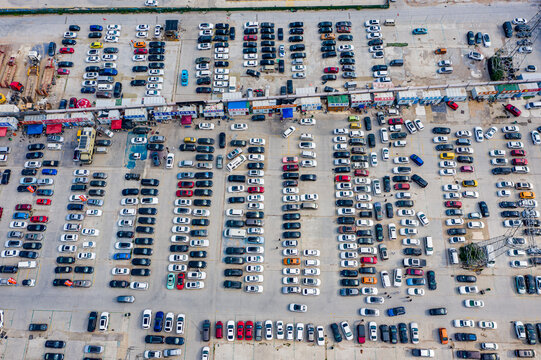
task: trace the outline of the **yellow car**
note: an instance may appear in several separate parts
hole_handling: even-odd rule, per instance
[[[146,47],[146,43],[143,41],[139,42],[133,42],[133,47],[136,48],[144,48]]]
[[[364,284],[377,284],[377,279],[374,277],[361,277],[361,283]]]
[[[443,153],[439,155],[441,159],[452,160],[455,158],[455,154],[453,153]]]
[[[521,199],[535,199],[535,193],[530,191],[523,191],[525,192],[520,192],[519,195]]]
[[[353,122],[355,123],[350,123],[349,128],[352,129],[361,129],[361,124],[357,122]]]
[[[90,48],[95,49],[99,49],[103,48],[103,44],[100,42],[93,42],[90,44]]]
[[[462,186],[465,187],[476,187],[478,186],[478,182],[475,180],[463,180],[462,182]]]
[[[184,139],[184,143],[195,143],[196,141],[197,140],[193,137],[185,137]]]

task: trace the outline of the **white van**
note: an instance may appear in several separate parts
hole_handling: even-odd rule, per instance
[[[428,236],[426,238],[425,236],[424,243],[425,251],[426,255],[433,255],[433,242],[432,237]]]
[[[386,271],[381,271],[380,273],[381,281],[381,285],[385,288],[391,287],[391,283],[389,273]]]
[[[111,84],[98,84],[97,89],[99,91],[109,91],[113,90],[113,85]]]
[[[230,238],[242,238],[246,237],[246,230],[242,229],[228,228],[224,230],[224,236]]]
[[[407,141],[403,140],[398,140],[393,142],[393,147],[405,147],[407,145]]]
[[[398,269],[394,269],[393,274],[393,286],[396,287],[401,287],[402,285],[403,274],[402,269],[396,268]]]
[[[21,261],[19,262],[18,263],[18,268],[36,268],[37,266],[37,262],[35,261]]]
[[[453,248],[449,248],[451,249],[448,249],[449,259],[451,264],[455,265],[459,263],[459,259],[457,250]]]
[[[384,24],[386,26],[395,26],[395,20],[393,19],[385,19]]]
[[[316,153],[312,151],[304,150],[301,153],[301,157],[306,158],[315,159],[316,157]]]
[[[0,147],[0,153],[3,154],[7,154],[11,152],[11,148],[6,146],[2,147]]]
[[[0,154],[0,166],[5,166],[7,163],[7,158],[8,158],[6,154]]]
[[[397,234],[396,225],[392,223],[388,224],[388,230],[389,238],[392,240],[396,240],[397,238]]]
[[[380,139],[382,143],[389,143],[389,137],[388,130],[385,128],[381,128],[380,131]]]
[[[282,136],[283,138],[287,138],[297,129],[293,126],[291,126],[283,132]]]
[[[245,24],[244,22],[244,26],[243,24],[244,29],[253,28],[257,28],[259,27],[259,23],[257,22],[246,22]]]
[[[226,211],[226,215],[229,216],[233,216],[238,217],[242,216],[244,212],[243,211],[242,209],[227,209]]]
[[[96,147],[95,152],[97,154],[104,154],[108,153],[108,148],[106,147]]]
[[[541,108],[541,102],[530,102],[525,105],[525,108],[529,110],[530,109],[534,109]]]
[[[246,156],[242,155],[240,155],[226,165],[227,170],[230,172],[236,169],[237,168],[247,160]]]

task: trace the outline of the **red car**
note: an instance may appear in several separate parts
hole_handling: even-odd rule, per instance
[[[446,103],[448,107],[454,110],[457,110],[458,109],[458,105],[455,102],[451,101],[447,101]]]
[[[179,183],[178,181],[177,187],[182,188],[193,188],[194,186],[194,182],[190,181],[180,181]]]
[[[64,54],[70,54],[74,53],[74,49],[72,48],[71,48],[64,47],[59,49],[59,53]]]
[[[406,183],[396,183],[398,184],[394,184],[394,189],[397,190],[409,190],[410,188],[410,184]]]
[[[248,190],[247,188],[248,193],[264,193],[264,187],[248,187]]]
[[[49,205],[53,202],[49,199],[45,199],[41,198],[36,200],[36,203],[40,205]]]
[[[462,203],[459,201],[447,201],[443,204],[445,204],[445,207],[450,208],[456,208],[458,209],[462,207]]]
[[[528,165],[528,163],[527,159],[523,158],[515,158],[513,159],[512,160],[512,165]]]
[[[517,117],[521,115],[521,111],[517,108],[514,106],[510,104],[506,104],[508,105],[505,105],[505,110],[509,111],[512,114],[516,117]]]
[[[370,257],[360,257],[360,263],[363,264],[377,264],[377,258],[374,256]]]
[[[247,321],[246,324],[245,335],[245,339],[248,340],[252,340],[253,338],[253,322],[251,321]]]
[[[292,156],[288,157],[283,157],[282,159],[282,163],[286,164],[291,163],[296,163],[298,162],[298,158],[295,156]]]
[[[48,221],[48,217],[46,216],[34,216],[30,217],[29,221],[33,223],[47,223]]]
[[[177,190],[176,192],[176,196],[179,197],[192,197],[193,195],[193,191],[191,190]]]
[[[336,29],[337,33],[350,33],[351,29],[350,27],[344,26],[338,26]]]
[[[421,269],[411,268],[406,269],[406,275],[422,276],[424,275],[424,271]]]
[[[22,211],[31,211],[32,209],[32,205],[30,204],[17,204],[15,208],[15,210]]]
[[[296,164],[292,164],[290,165],[283,165],[283,171],[297,171],[299,170],[299,166]]]
[[[68,75],[70,74],[70,70],[65,68],[60,68],[57,70],[57,74],[60,75]]]
[[[388,120],[388,124],[391,125],[403,124],[404,122],[402,118],[391,118]]]
[[[357,169],[354,171],[354,175],[356,176],[360,176],[365,177],[369,176],[369,171],[365,169]]]
[[[2,218],[3,212],[3,207],[0,207],[0,220]]]
[[[366,339],[365,336],[365,327],[364,323],[362,323],[357,325],[357,335],[358,343],[360,344],[364,344]]]
[[[223,323],[221,321],[217,321],[215,326],[216,334],[216,338],[219,339],[223,338]]]
[[[474,167],[472,166],[461,166],[460,169],[461,172],[465,172],[469,173],[474,172]]]
[[[178,290],[182,290],[184,287],[184,285],[185,273],[178,273],[177,278],[176,287]]]
[[[327,67],[325,68],[324,69],[324,73],[337,73],[339,72],[339,68],[337,67]]]
[[[244,37],[244,41],[257,41],[258,38],[257,35],[245,35]]]
[[[526,152],[523,150],[513,150],[509,153],[513,156],[526,156]]]
[[[345,234],[354,233],[355,231],[354,227],[350,226],[339,226],[338,228],[338,232],[341,234]]]
[[[134,55],[141,54],[147,54],[148,52],[149,51],[145,48],[138,48],[134,49]]]
[[[237,340],[243,340],[244,336],[244,322],[242,321],[238,321],[237,324]]]
[[[349,182],[351,181],[351,177],[347,175],[339,175],[335,176],[335,181],[338,182]]]

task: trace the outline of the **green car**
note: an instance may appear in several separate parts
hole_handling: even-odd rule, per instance
[[[175,283],[175,274],[173,273],[169,273],[167,277],[167,289],[171,290],[174,289]]]

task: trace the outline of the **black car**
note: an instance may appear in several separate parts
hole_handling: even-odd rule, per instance
[[[146,80],[132,80],[130,83],[131,86],[145,86],[147,84]]]
[[[477,341],[477,338],[476,334],[472,333],[464,333],[458,332],[460,333],[455,333],[454,336],[455,341]]]
[[[331,328],[335,342],[340,342],[343,340],[339,327],[336,323],[332,323],[331,326]]]
[[[451,130],[450,128],[446,127],[435,127],[432,129],[432,133],[435,134],[450,134]]]
[[[413,176],[412,174],[411,180],[417,184],[419,186],[423,188],[426,188],[424,187],[428,186],[428,182],[420,176],[416,174],[414,174]]]
[[[146,238],[135,238],[134,243],[136,245],[153,245],[153,238],[148,238],[144,237]]]
[[[75,258],[74,257],[64,256],[60,256],[56,258],[56,263],[61,264],[72,264],[75,262]]]
[[[246,74],[253,77],[259,78],[260,76],[260,72],[258,71],[256,71],[252,69],[248,69],[247,71],[246,69]]]
[[[418,256],[422,255],[422,250],[419,248],[412,248],[408,247],[403,249],[403,254],[405,255]]]
[[[100,38],[102,37],[102,33],[100,32],[91,32],[88,34],[88,38]]]
[[[300,175],[300,180],[303,181],[316,181],[317,179],[317,175],[315,174],[302,174],[304,175]]]
[[[480,201],[478,204],[481,214],[484,217],[488,217],[490,216],[490,212],[489,211],[488,206],[485,201]]]
[[[155,335],[146,335],[145,338],[145,343],[150,344],[163,344],[165,339],[164,338],[163,336]]]
[[[474,158],[471,156],[460,155],[456,157],[456,161],[460,163],[466,163],[470,164],[474,162]]]
[[[133,258],[131,261],[132,265],[139,266],[150,266],[151,262],[151,259],[145,258]]]
[[[119,49],[115,47],[107,47],[103,49],[103,52],[106,54],[115,54],[119,52]]]
[[[112,280],[109,282],[109,286],[113,288],[126,288],[129,286],[129,282],[128,281],[120,280]]]
[[[447,234],[451,236],[458,235],[466,235],[467,232],[466,229],[462,228],[452,228],[447,230]]]
[[[241,289],[242,287],[242,282],[238,281],[233,281],[227,280],[223,282],[223,284],[224,288],[235,289]]]
[[[152,62],[148,64],[149,69],[163,69],[165,66],[163,62]]]
[[[165,343],[171,345],[183,345],[184,343],[184,338],[182,337],[170,336],[165,338]]]
[[[512,173],[512,168],[508,167],[500,167],[496,168],[492,168],[491,171],[493,175],[508,175]]]
[[[432,308],[428,310],[430,315],[436,316],[443,315],[447,315],[447,309],[444,307],[440,307],[438,308]]]
[[[224,272],[224,276],[229,277],[239,277],[243,275],[243,270],[241,269],[225,269]],[[243,247],[242,249],[244,249]]]
[[[446,216],[464,216],[464,214],[463,210],[459,209],[446,209],[445,212]]]
[[[504,201],[503,201],[499,203],[499,207],[502,208],[517,208],[518,206],[516,202]]]
[[[437,288],[437,284],[434,271],[427,271],[427,275],[428,289],[431,290],[436,290]]]

